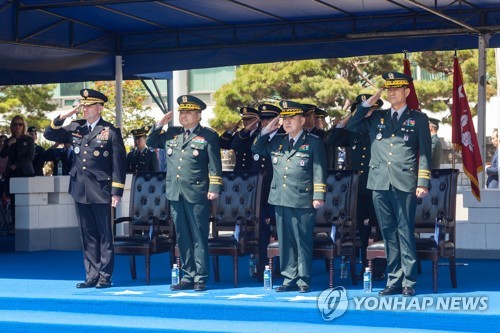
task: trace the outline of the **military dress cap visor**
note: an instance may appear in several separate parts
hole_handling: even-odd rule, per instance
[[[257,109],[250,107],[243,107],[241,108],[240,109],[240,114],[243,120],[244,119],[249,119],[256,118],[260,118],[260,113]]]
[[[316,119],[317,118],[326,118],[328,115],[329,114],[325,111],[316,107],[314,111]]]
[[[314,113],[317,107],[316,105],[310,104],[302,104],[304,107],[304,115],[311,115],[309,114]]]
[[[146,137],[149,131],[149,127],[145,127],[143,128],[135,129],[131,131],[131,133],[135,138]]]
[[[385,81],[384,88],[396,88],[405,87],[409,85],[409,83],[413,81],[412,77],[409,76],[402,73],[396,72],[387,72],[389,73],[384,73],[382,76]]]
[[[107,103],[108,99],[104,94],[96,90],[90,89],[83,89],[79,91],[82,98],[80,100],[80,104],[85,105],[91,105],[99,103],[102,104]]]
[[[258,106],[258,109],[260,113],[260,118],[263,119],[271,119],[276,117],[280,115],[281,111],[281,108],[275,105],[271,104],[262,104]]]
[[[431,123],[437,127],[439,130],[439,126],[440,120],[437,120],[439,119],[429,117],[428,119],[430,123]]]
[[[361,94],[356,97],[356,103],[354,103],[357,107],[357,104],[361,104],[365,101],[369,99],[369,98],[373,96],[370,94]],[[379,108],[383,106],[383,101],[380,99],[378,99],[374,106],[376,106]]]
[[[194,96],[190,95],[182,95],[177,98],[177,102],[179,106],[178,109],[180,111],[201,111],[205,109],[207,107],[205,103],[200,99]]]
[[[292,101],[282,100],[279,104],[282,110],[280,114],[281,117],[292,117],[296,115],[304,115],[304,110],[307,108],[302,105],[302,104]]]

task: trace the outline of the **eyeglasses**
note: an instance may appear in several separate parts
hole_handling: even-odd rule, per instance
[[[12,126],[24,126],[24,124],[22,123],[13,123]]]

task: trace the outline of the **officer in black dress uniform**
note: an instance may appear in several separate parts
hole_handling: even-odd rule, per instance
[[[148,148],[146,144],[146,138],[149,130],[149,126],[145,128],[135,129],[131,131],[131,132],[134,137],[134,143],[135,147],[132,151],[128,153],[127,158],[127,173],[131,173],[135,174],[139,172],[152,172],[160,171],[158,160],[155,150],[152,148]]]
[[[32,163],[33,163],[33,167],[35,174],[35,176],[43,176],[43,169],[46,159],[45,149],[39,145],[37,143],[37,130],[35,126],[29,126],[28,129],[27,134],[32,137],[35,143],[35,156]]]
[[[116,207],[120,202],[125,185],[126,165],[126,153],[120,129],[100,117],[104,104],[109,99],[103,94],[93,89],[82,89],[80,93],[82,97],[80,104],[67,113],[57,116],[46,129],[44,135],[47,140],[66,143],[71,142],[73,146],[75,155],[73,164],[69,174],[70,178],[69,192],[72,196],[76,204],[76,212],[81,231],[86,281],[77,284],[77,288],[106,288],[111,286],[111,279],[114,267],[114,257],[113,236],[111,224],[111,206]],[[65,120],[76,113],[83,108],[83,119],[72,121],[68,126],[62,126]]]

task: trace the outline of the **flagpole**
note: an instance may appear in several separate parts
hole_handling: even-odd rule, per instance
[[[485,136],[486,118],[486,53],[489,39],[491,35],[485,34],[480,34],[478,37],[479,41],[478,42],[478,98],[477,111],[478,127],[477,131],[478,137],[478,142],[480,149],[481,156],[486,156]],[[478,178],[480,188],[484,188],[484,177],[485,173],[482,173],[482,176]],[[483,169],[484,167],[484,157],[483,159]]]
[[[454,144],[452,142],[452,169],[455,169],[456,167],[456,152],[458,149],[458,147]],[[454,52],[454,58],[457,58],[457,49],[455,49]],[[455,101],[452,102],[455,103]]]

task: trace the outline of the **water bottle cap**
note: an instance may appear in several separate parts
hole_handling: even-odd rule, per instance
[[[173,268],[177,268],[177,264],[173,264]]]
[[[265,269],[270,269],[270,267],[271,266],[267,265],[266,264]]]
[[[370,267],[366,267],[365,270],[367,272],[371,271],[371,268]]]

